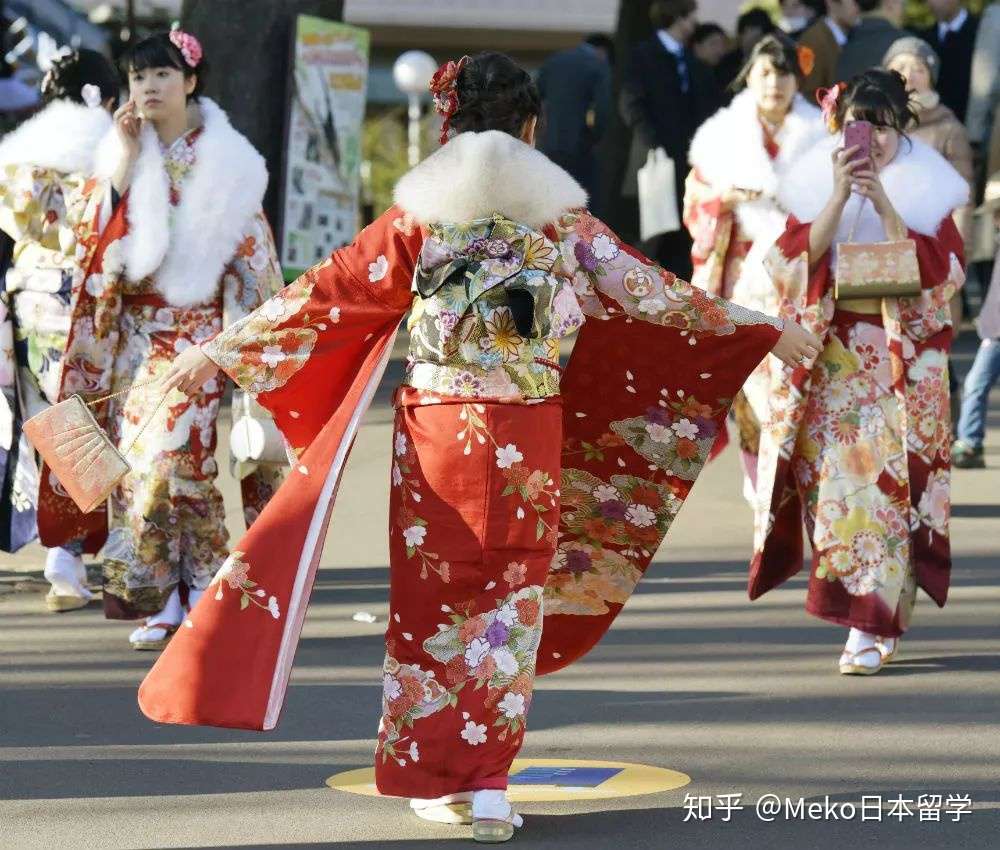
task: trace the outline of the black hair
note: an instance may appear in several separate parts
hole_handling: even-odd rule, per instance
[[[760,30],[765,34],[771,33],[777,30],[776,26],[770,15],[763,9],[759,7],[755,7],[739,16],[737,23],[737,34],[741,34],[747,30],[752,28]]]
[[[584,43],[588,44],[600,50],[604,51],[608,59],[609,64],[614,65],[616,53],[614,42],[611,38],[603,34],[595,33],[589,35],[584,39]]]
[[[867,121],[873,125],[892,128],[906,139],[906,130],[917,123],[918,117],[910,102],[905,80],[899,72],[881,69],[871,69],[852,78],[846,89],[838,98],[835,120],[837,129],[843,128],[847,111],[852,111],[853,119]]]
[[[196,77],[196,85],[188,100],[197,100],[204,90],[208,68],[204,57],[195,69],[188,65],[181,51],[171,40],[169,32],[160,32],[142,40],[125,52],[121,61],[121,67],[126,80],[130,72],[144,71],[153,68],[171,67],[181,71],[187,79]]]
[[[692,36],[691,41],[693,45],[699,44],[711,37],[717,35],[726,36],[725,31],[717,24],[709,22],[710,23],[702,23],[697,26]]]
[[[669,29],[676,22],[691,15],[697,8],[696,0],[656,0],[650,8],[650,18],[655,28],[660,29]]]
[[[881,7],[883,0],[857,0],[857,4],[861,13],[870,13],[876,11]]]
[[[525,122],[541,113],[541,98],[536,85],[529,74],[506,55],[498,52],[483,52],[470,57],[456,81],[457,108],[449,122],[456,132],[498,130],[519,138]]]
[[[57,100],[69,100],[83,105],[82,89],[86,84],[98,86],[102,102],[117,98],[120,92],[119,78],[109,60],[96,51],[81,48],[55,60],[50,70],[43,79],[41,89],[43,100],[47,104]]]
[[[754,64],[761,58],[768,58],[779,72],[794,75],[798,81],[804,78],[799,62],[796,44],[791,38],[778,30],[765,36],[754,45],[747,60],[733,82],[731,88],[736,91],[743,86]]]

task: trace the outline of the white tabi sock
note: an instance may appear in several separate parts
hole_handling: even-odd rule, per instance
[[[507,798],[505,790],[486,789],[474,791],[472,801],[472,811],[474,819],[483,819],[512,820],[513,826],[518,827],[523,826],[523,820],[520,815],[514,814],[511,819],[512,807]]]
[[[48,548],[44,572],[44,576],[52,586],[52,592],[56,595],[78,596],[90,600],[92,595],[85,585],[85,568],[81,557],[59,547]],[[81,572],[84,577],[81,581]]]
[[[855,653],[867,648],[875,646],[877,638],[877,636],[866,632],[856,628],[851,628],[845,647],[845,651]]]
[[[175,587],[168,599],[163,609],[159,612],[147,618],[147,625],[152,625],[163,624],[171,626],[176,626],[182,621],[184,614],[180,599],[179,589]]]

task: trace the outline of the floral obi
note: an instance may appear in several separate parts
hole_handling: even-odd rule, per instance
[[[551,397],[559,394],[559,339],[575,333],[585,320],[570,281],[552,273],[558,257],[556,246],[541,233],[497,215],[458,225],[432,225],[418,257],[412,288],[416,294],[408,324],[410,343],[406,385],[458,397],[514,399]]]

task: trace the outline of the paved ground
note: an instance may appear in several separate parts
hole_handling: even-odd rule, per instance
[[[639,591],[604,642],[581,663],[539,682],[524,756],[635,761],[684,771],[693,782],[679,791],[607,802],[522,805],[528,823],[517,844],[527,847],[742,848],[997,848],[1000,839],[1000,403],[991,412],[989,470],[956,473],[953,531],[956,557],[952,597],[943,611],[922,597],[900,662],[874,678],[842,678],[835,672],[843,631],[804,615],[801,579],[751,605],[744,591],[751,517],[738,495],[738,468],[731,452],[707,470]],[[162,726],[145,721],[135,706],[135,689],[151,659],[126,647],[127,626],[102,620],[96,607],[55,617],[42,612],[40,595],[26,580],[39,555],[27,550],[0,563],[0,587],[8,591],[0,599],[0,848],[353,847],[449,846],[463,828],[437,827],[411,818],[399,801],[334,793],[323,784],[330,774],[370,764],[379,705],[380,638],[386,615],[386,510],[389,415],[385,391],[365,423],[345,479],[282,723],[271,735]],[[859,803],[862,796],[970,795],[974,807],[958,821],[921,822],[916,815],[873,822],[794,819],[765,823],[751,810],[685,823],[684,795],[738,794],[751,805],[764,795]],[[377,615],[374,625],[351,621],[359,609]]]

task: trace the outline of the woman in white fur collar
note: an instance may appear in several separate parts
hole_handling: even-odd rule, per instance
[[[770,372],[769,409],[761,439],[756,510],[757,532],[749,592],[755,598],[802,568],[800,504],[804,509],[813,552],[807,611],[851,629],[839,664],[842,674],[873,674],[896,656],[900,637],[909,624],[918,586],[941,606],[949,588],[949,418],[947,354],[952,335],[949,301],[963,281],[962,241],[951,214],[967,200],[968,184],[937,152],[904,134],[914,118],[903,78],[894,71],[872,70],[825,93],[824,105],[832,136],[799,161],[784,182],[779,196],[791,213],[787,227],[766,260],[786,316],[797,316],[827,342],[812,368]],[[841,130],[848,134],[852,121],[867,121],[871,131],[871,157],[851,161],[858,146],[845,147]],[[842,287],[858,280],[881,289],[872,297],[854,297]],[[894,295],[892,280],[911,284],[910,294]],[[847,256],[845,242],[859,243]],[[847,275],[848,258],[856,271]]]
[[[5,464],[8,476],[1,495],[12,506],[9,527],[4,529],[4,548],[13,552],[35,537],[38,473],[33,450],[21,436],[20,422],[34,416],[57,400],[60,367],[70,325],[70,301],[77,243],[75,229],[80,220],[82,188],[93,169],[93,155],[99,139],[111,126],[110,113],[117,99],[119,85],[115,70],[101,54],[85,49],[59,56],[41,82],[46,108],[5,137],[0,145],[0,227],[14,242],[13,258],[0,307],[0,381],[7,403],[0,402],[0,417],[10,438],[9,450],[17,457],[4,459],[6,445],[0,444],[0,465]],[[45,602],[49,611],[67,611],[85,606],[91,598],[82,561],[83,540],[77,539],[49,548],[44,573],[52,586]]]
[[[721,297],[732,298],[744,259],[755,242],[763,239],[770,244],[783,229],[785,215],[776,198],[782,176],[796,159],[824,135],[820,112],[797,92],[809,60],[797,53],[795,44],[783,34],[770,34],[757,43],[733,85],[746,87],[728,105],[703,124],[693,138],[689,158],[693,168],[685,184],[684,222],[692,236],[693,283]]]
[[[809,52],[798,51],[792,40],[780,33],[767,36],[757,43],[733,85],[747,87],[700,128],[693,139],[689,159],[693,167],[685,185],[684,222],[692,236],[693,283],[738,304],[767,313],[777,312],[773,288],[760,260],[784,228],[787,212],[776,199],[781,180],[801,155],[826,134],[818,108],[807,103],[798,92],[798,85],[811,68]],[[759,439],[759,420],[767,401],[759,370],[749,379],[733,408],[740,439],[741,459],[745,473],[744,492],[751,498],[756,477],[756,457]]]
[[[225,322],[243,317],[283,285],[270,231],[260,208],[268,177],[262,156],[231,127],[223,111],[202,95],[205,66],[200,44],[192,35],[177,30],[140,41],[124,58],[131,98],[115,115],[115,126],[99,144],[95,179],[88,201],[101,230],[87,235],[88,254],[82,263],[85,279],[75,306],[62,392],[124,392],[103,410],[109,431],[124,449],[149,422],[128,458],[133,468],[111,496],[112,514],[104,552],[104,604],[106,617],[121,619],[149,618],[129,639],[134,649],[160,649],[184,618],[184,604],[194,603],[228,556],[224,505],[215,483],[216,420],[225,384],[217,379],[189,397],[179,393],[165,395],[154,385],[179,352],[218,333]],[[258,513],[274,488],[276,473],[260,469],[243,478],[243,495],[248,522]],[[98,332],[92,341],[76,331],[92,325]]]

